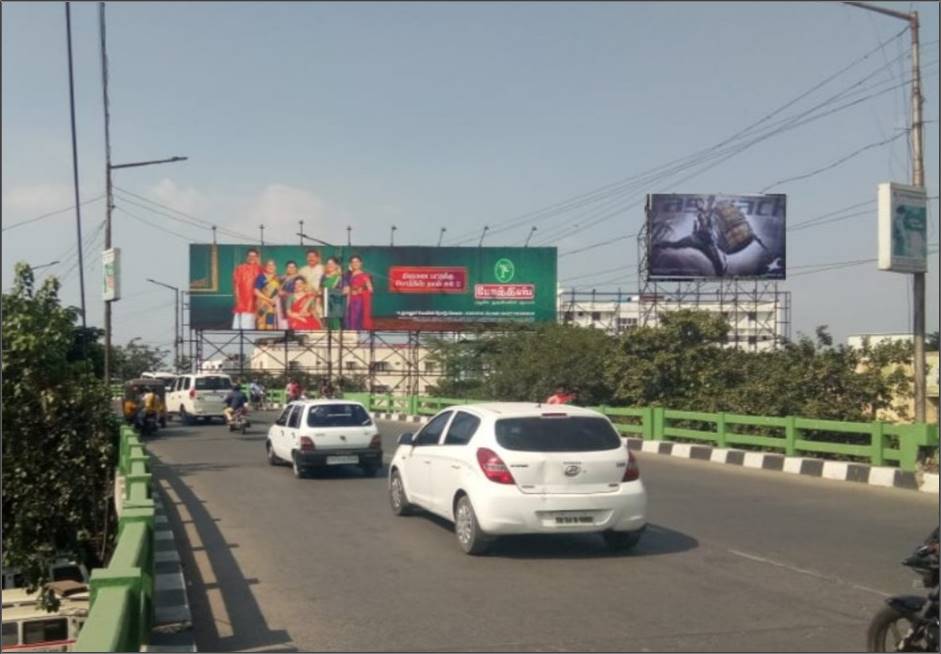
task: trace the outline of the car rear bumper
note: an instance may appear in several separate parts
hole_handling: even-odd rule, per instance
[[[381,449],[345,449],[343,450],[315,450],[311,452],[306,452],[296,451],[295,454],[299,465],[305,467],[316,467],[338,465],[328,461],[328,457],[344,457],[357,456],[357,462],[346,465],[375,465],[381,467],[383,459]]]
[[[523,494],[514,486],[507,486],[497,492],[492,489],[471,498],[480,527],[488,534],[562,533],[598,532],[610,530],[619,531],[633,531],[641,529],[646,525],[646,493],[641,480],[621,484],[617,492],[588,494]]]

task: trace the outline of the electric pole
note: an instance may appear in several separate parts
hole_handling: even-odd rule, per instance
[[[907,13],[870,5],[860,2],[844,2],[846,4],[906,21],[909,25],[912,42],[912,85],[911,89],[912,119],[911,129],[912,161],[912,186],[925,189],[924,173],[923,132],[921,77],[919,47],[919,16],[917,11]],[[915,272],[913,276],[913,358],[915,422],[925,422],[926,418],[925,326],[925,272]]]
[[[112,249],[112,223],[113,193],[111,177],[110,117],[109,112],[108,79],[106,45],[105,10],[105,2],[99,2],[99,9],[100,53],[101,60],[104,118],[105,157],[106,169],[106,199],[105,250]],[[105,341],[104,364],[104,380],[106,385],[110,387],[110,373],[112,338],[112,312],[111,301],[105,300]]]

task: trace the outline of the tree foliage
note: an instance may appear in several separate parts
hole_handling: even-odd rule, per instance
[[[553,325],[453,342],[440,341],[433,345],[433,358],[441,366],[444,379],[431,393],[446,397],[513,400],[544,400],[557,385],[565,385],[576,391],[579,405],[657,406],[677,409],[777,416],[791,415],[846,420],[873,420],[881,409],[891,409],[905,418],[905,400],[911,396],[911,376],[905,367],[911,360],[911,344],[886,343],[857,350],[841,345],[835,346],[826,326],[817,327],[815,338],[805,337],[768,352],[750,352],[728,347],[729,326],[725,319],[712,313],[685,310],[666,313],[657,327],[636,327],[615,338],[593,328]]]
[[[58,299],[59,281],[50,277],[36,290],[33,273],[25,263],[17,264],[12,292],[2,294],[2,386],[3,568],[19,568],[31,589],[48,582],[48,561],[58,554],[80,559],[89,567],[99,563],[95,552],[101,551],[111,510],[110,473],[115,464],[118,426],[111,408],[110,393],[94,372],[94,363],[81,358],[90,345],[81,343],[90,335],[75,327],[76,309],[63,307]],[[47,604],[55,601],[47,594]]]
[[[169,354],[169,350],[158,347],[153,347],[141,342],[139,336],[129,340],[126,346],[113,346],[111,367],[112,371],[112,378],[116,380],[127,380],[139,378],[144,371],[161,371]]]

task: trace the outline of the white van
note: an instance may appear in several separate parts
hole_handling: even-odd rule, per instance
[[[148,379],[157,379],[162,380],[168,393],[170,391],[175,381],[177,376],[175,373],[165,372],[151,372],[149,371],[141,373],[141,378]]]
[[[25,589],[5,589],[2,593],[2,641],[0,647],[4,651],[28,652],[39,651],[65,652],[72,651],[78,635],[88,616],[89,608],[89,591],[87,585],[72,581],[60,581],[48,584],[60,601],[59,610],[51,613],[42,609],[38,602],[39,592],[27,593]]]
[[[201,373],[197,374],[187,374],[177,377],[166,399],[168,413],[177,413],[184,424],[192,424],[199,418],[209,421],[217,417],[224,422],[224,400],[233,387],[233,382],[228,375],[220,373]]]

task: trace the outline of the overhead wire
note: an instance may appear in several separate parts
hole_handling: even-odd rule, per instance
[[[136,220],[141,223],[161,232],[169,234],[174,236],[189,243],[197,242],[194,239],[164,227],[151,222],[150,221],[130,212],[122,206],[116,204],[116,208],[126,215]]]
[[[0,231],[4,232],[23,226],[37,222],[41,220],[67,212],[75,209],[76,205],[74,205],[50,212],[28,219],[2,227]],[[77,206],[84,206],[99,201],[104,198],[104,194],[103,194],[82,202]]]

